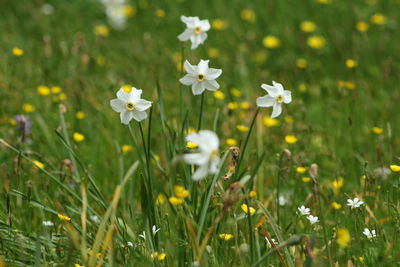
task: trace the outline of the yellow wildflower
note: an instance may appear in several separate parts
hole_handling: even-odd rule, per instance
[[[74,267],[86,267],[84,265],[76,264],[75,263]]]
[[[303,93],[307,91],[307,89],[306,84],[302,83],[298,86],[299,91]]]
[[[300,27],[303,32],[305,32],[310,33],[315,31],[316,30],[316,26],[314,22],[310,21],[303,21],[302,23],[301,21]]]
[[[187,190],[182,186],[177,185],[175,186],[174,187],[174,193],[176,197],[184,199],[182,198],[184,198],[188,197],[190,194],[189,190]]]
[[[76,118],[81,120],[82,119],[86,118],[85,117],[85,113],[81,111],[78,111],[75,115]]]
[[[383,129],[378,127],[373,127],[372,130],[373,133],[378,135],[382,133],[383,131]]]
[[[363,21],[359,21],[358,23],[357,21],[356,28],[357,30],[361,32],[366,32],[369,28],[369,26],[367,22]]]
[[[136,8],[134,6],[130,5],[124,5],[123,8],[123,14],[127,17],[131,17],[135,15],[136,13]]]
[[[250,22],[255,22],[256,18],[256,15],[254,11],[250,9],[243,9],[240,14],[240,15],[243,21],[244,20]]]
[[[74,133],[73,134],[73,138],[75,142],[82,142],[85,138],[83,134],[76,132]]]
[[[325,46],[325,39],[321,36],[317,35],[313,35],[308,38],[307,41],[308,46],[309,46],[314,49],[319,49]]]
[[[236,146],[237,145],[237,141],[235,139],[231,138],[227,138],[226,140],[226,144],[229,146]]]
[[[334,194],[337,195],[339,194],[341,188],[343,187],[344,183],[344,179],[341,177],[340,177],[336,178],[336,179],[332,181],[332,185]]]
[[[33,162],[34,166],[35,166],[40,169],[42,169],[46,166],[41,162],[36,160],[34,161]]]
[[[45,96],[49,95],[51,91],[50,91],[49,87],[41,85],[42,86],[38,86],[37,89],[37,91],[39,95]]]
[[[347,80],[344,84],[346,89],[350,90],[354,90],[356,87],[355,83],[348,81]]]
[[[307,62],[304,58],[300,58],[296,60],[296,66],[301,69],[305,69],[307,66]]]
[[[345,62],[346,67],[349,68],[353,68],[357,67],[358,64],[356,60],[352,59],[347,59]]]
[[[249,196],[252,197],[256,197],[257,196],[257,192],[255,190],[251,190],[253,191],[250,191]]]
[[[17,47],[14,47],[12,50],[13,55],[18,56],[22,56],[24,54],[24,50]]]
[[[207,54],[210,58],[214,58],[218,57],[219,53],[219,50],[216,48],[210,48],[207,50]]]
[[[149,256],[153,259],[157,259],[158,261],[162,261],[166,258],[166,254],[165,253],[161,253],[155,252],[153,253]]]
[[[195,143],[191,142],[187,142],[186,144],[186,148],[193,149],[198,147],[199,146]]]
[[[311,178],[309,177],[302,177],[302,181],[305,183],[307,183],[311,181]]]
[[[173,205],[176,206],[180,205],[185,201],[181,198],[178,198],[173,196],[169,198],[169,202]]]
[[[264,37],[262,42],[263,44],[266,48],[270,48],[272,49],[276,48],[280,46],[280,39],[275,36],[269,35]]]
[[[255,208],[251,207],[248,207],[247,204],[242,204],[241,207],[242,211],[247,214],[248,214],[250,210],[250,214],[254,214],[256,212]]]
[[[230,92],[231,92],[232,95],[236,97],[240,97],[242,95],[241,91],[235,88],[232,88]]]
[[[35,106],[34,106],[30,104],[24,104],[22,108],[23,108],[24,112],[29,113],[33,112],[34,110],[35,112]]]
[[[132,152],[133,147],[130,145],[122,145],[121,149],[123,154],[124,155],[128,154],[131,150]]]
[[[228,109],[233,110],[237,109],[238,107],[238,103],[236,102],[229,102],[228,105]]]
[[[120,87],[122,88],[120,89],[123,89],[126,93],[130,93],[132,90],[132,86],[130,85],[124,85]]]
[[[218,90],[219,91],[215,91],[213,94],[216,99],[223,100],[225,97],[224,93]]]
[[[378,25],[382,25],[386,24],[387,19],[386,16],[380,13],[378,13],[374,14],[371,18],[371,23]]]
[[[341,209],[342,205],[341,204],[336,202],[332,202],[331,205],[332,208],[336,210],[337,210]]]
[[[285,135],[285,139],[284,137],[286,143],[290,144],[294,144],[297,143],[298,139],[296,136],[292,135],[287,135],[286,137]]]
[[[234,237],[232,236],[234,235],[230,234],[222,233],[224,234],[220,234],[219,237],[224,240],[227,241],[228,241]]]
[[[62,101],[66,100],[67,96],[65,93],[62,93],[58,95],[58,101]]]
[[[250,103],[246,101],[242,101],[241,103],[240,101],[239,107],[242,109],[249,109],[250,107]]]
[[[394,164],[390,165],[390,168],[392,172],[400,172],[400,166],[399,165],[395,165]]]
[[[350,235],[349,231],[345,228],[338,228],[336,232],[336,240],[340,247],[342,248],[346,248],[348,245],[350,241]]]
[[[212,20],[211,24],[213,29],[218,30],[216,31],[220,31],[223,30],[227,28],[228,24],[226,21],[219,19],[216,19]]]
[[[51,93],[56,94],[60,93],[62,90],[60,86],[52,86],[51,89]]]
[[[156,205],[161,205],[165,204],[166,200],[165,196],[163,195],[165,194],[159,193],[156,198]]]
[[[236,127],[239,131],[244,132],[245,132],[249,131],[249,127],[248,127],[244,125],[237,125]]]
[[[101,36],[103,37],[107,37],[109,34],[109,29],[106,25],[102,24],[101,25],[97,25],[95,26],[93,31],[95,35]]]
[[[71,218],[67,216],[63,215],[59,213],[58,216],[61,221],[71,221]]]
[[[279,124],[279,120],[274,118],[270,118],[268,115],[263,117],[263,122],[265,126],[270,127],[278,126]]]
[[[158,17],[164,17],[165,15],[165,11],[162,9],[158,9],[155,11],[155,15]]]
[[[305,167],[297,167],[296,170],[296,172],[300,174],[304,174],[307,170],[307,168]]]

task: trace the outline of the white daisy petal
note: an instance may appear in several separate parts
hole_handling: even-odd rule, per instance
[[[122,100],[118,99],[112,99],[111,101],[110,99],[110,104],[113,110],[117,112],[121,112],[125,110],[125,104]]]
[[[140,100],[136,101],[135,106],[136,106],[136,110],[141,111],[143,111],[151,107],[153,102],[142,99],[138,99]]]
[[[187,85],[191,85],[197,82],[196,78],[191,75],[188,74],[186,75],[182,78],[179,80],[182,84]]]
[[[192,93],[195,95],[199,95],[203,93],[205,89],[204,84],[202,83],[198,83],[198,82],[192,85]]]
[[[284,92],[284,98],[283,102],[286,104],[289,104],[292,100],[291,92],[286,90]]]
[[[209,68],[206,73],[205,76],[206,74],[206,79],[209,80],[214,80],[218,78],[222,73],[222,70],[221,69]]]
[[[202,83],[204,83],[205,88],[211,91],[216,91],[220,87],[218,83],[214,80],[206,80]]]
[[[200,166],[199,166],[195,172],[192,177],[193,180],[196,181],[200,180],[206,177],[208,173],[208,169],[207,165],[202,165]]]
[[[261,87],[262,89],[266,90],[271,97],[276,97],[278,94],[278,90],[273,86],[268,85],[266,84],[262,84]]]
[[[132,112],[128,111],[124,111],[120,113],[120,114],[121,123],[128,125],[130,121],[133,117]]]
[[[282,112],[282,108],[281,104],[278,103],[274,103],[273,107],[273,111],[271,115],[271,118],[275,118],[279,116]]]

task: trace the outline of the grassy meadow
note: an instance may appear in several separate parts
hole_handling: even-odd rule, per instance
[[[221,1],[176,0],[164,1],[142,0],[72,0],[0,0],[0,266],[334,266],[400,266],[400,50],[400,0],[285,0]],[[203,145],[188,141],[185,137],[201,130],[211,130],[219,137],[219,146],[210,155],[210,159],[220,159],[217,170],[197,182],[191,178],[199,166],[186,163],[185,156],[201,151]],[[206,90],[200,95],[194,95],[190,87],[179,82],[186,72],[183,61],[196,65],[202,60],[209,60],[209,67],[223,70],[217,80],[221,88],[215,91]],[[142,88],[142,98],[152,102],[151,108],[146,109],[147,118],[138,123],[134,118],[126,125],[121,123],[120,116],[109,104],[120,89],[127,94]],[[256,99],[268,93],[259,86],[280,82],[292,95],[291,103],[283,104],[280,116],[271,119],[272,107],[257,107]],[[192,50],[190,41],[182,42],[177,38],[186,28],[181,15],[209,20],[211,27],[203,44]],[[110,2],[121,7],[115,14],[106,10]]]

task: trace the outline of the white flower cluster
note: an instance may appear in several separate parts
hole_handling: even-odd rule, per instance
[[[125,6],[126,5],[125,0],[101,0],[105,7],[105,12],[110,25],[115,29],[117,30],[121,30],[125,29],[127,20],[126,16],[124,12]]]

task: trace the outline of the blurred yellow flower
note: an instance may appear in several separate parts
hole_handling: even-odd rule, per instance
[[[109,34],[109,29],[106,25],[102,24],[101,25],[97,25],[95,26],[93,31],[95,35],[101,36],[103,37],[107,37]]]
[[[219,53],[219,50],[216,48],[210,48],[207,50],[207,54],[210,58],[214,58],[218,57]]]
[[[310,33],[315,31],[316,29],[316,24],[314,22],[310,21],[302,21],[300,25],[301,30],[304,32]]]
[[[390,165],[390,168],[392,172],[400,172],[400,166],[399,165],[395,165],[394,164]]]
[[[344,185],[344,179],[341,177],[340,177],[336,178],[336,179],[332,181],[332,185],[334,194],[337,195],[339,194],[340,190]]]
[[[71,218],[67,216],[63,215],[59,213],[58,216],[61,221],[71,221]]]
[[[13,55],[18,56],[22,56],[24,54],[24,50],[17,47],[14,47],[12,50]]]
[[[386,24],[387,20],[386,16],[380,13],[378,13],[374,14],[371,18],[371,23],[378,25],[382,25]]]
[[[41,85],[42,86],[38,86],[37,89],[38,94],[42,96],[46,96],[50,94],[51,91],[50,91],[49,87]]]
[[[106,61],[104,56],[97,56],[96,59],[96,63],[100,66],[106,65],[105,64]]]
[[[309,177],[302,177],[302,181],[305,183],[307,183],[311,181],[311,178]]]
[[[180,205],[185,201],[181,198],[178,198],[173,196],[169,198],[169,202],[173,205],[176,206]]]
[[[250,210],[250,214],[254,214],[256,212],[255,208],[251,207],[249,207],[245,204],[242,204],[241,207],[242,211],[247,214],[248,214]]]
[[[357,67],[358,63],[356,60],[352,59],[347,59],[345,62],[346,67],[349,68],[353,68]]]
[[[332,202],[331,205],[332,208],[336,210],[337,210],[341,209],[342,205],[336,202]]]
[[[373,133],[378,135],[382,133],[383,131],[383,129],[378,127],[372,127],[372,131]]]
[[[225,21],[220,19],[214,19],[211,24],[213,29],[220,31],[226,29],[228,25],[229,24]]]
[[[333,1],[331,0],[314,0],[317,2],[323,4],[329,4]]]
[[[239,103],[239,107],[242,109],[249,109],[250,107],[250,103],[246,101],[243,101]]]
[[[236,146],[237,145],[237,141],[235,139],[231,138],[227,138],[226,140],[226,144],[229,146]]]
[[[289,115],[285,115],[284,118],[285,122],[288,124],[293,124],[294,119],[293,118],[293,117]]]
[[[198,147],[199,146],[195,143],[191,142],[187,142],[186,144],[186,148],[193,149]]]
[[[257,196],[257,192],[253,190],[251,192],[250,190],[249,196],[252,197],[252,198]]]
[[[163,195],[165,194],[159,193],[156,198],[156,205],[161,205],[165,204],[166,200],[165,196]]]
[[[51,93],[56,94],[60,93],[62,90],[60,86],[52,86],[51,89]]]
[[[227,106],[228,106],[228,109],[233,110],[237,109],[238,107],[238,103],[236,102],[229,102]]]
[[[307,38],[307,42],[308,46],[309,46],[314,49],[319,49],[325,46],[325,40],[322,36],[316,35],[314,35]]]
[[[35,111],[35,106],[34,106],[30,104],[24,104],[22,107],[22,109],[25,111],[23,112],[30,113],[32,112]]]
[[[274,118],[270,118],[270,115],[269,117],[268,115],[263,117],[263,122],[265,126],[270,127],[274,127],[279,125],[279,120]]]
[[[65,93],[61,93],[60,95],[59,93],[57,100],[59,101],[63,101],[67,99],[67,95]]]
[[[222,92],[218,90],[214,92],[213,93],[213,94],[216,99],[223,100],[225,98],[225,94]]]
[[[190,194],[191,193],[182,186],[178,185],[177,185],[175,186],[174,187],[174,193],[176,197],[184,199],[182,198],[184,198],[188,197]]]
[[[76,118],[81,120],[82,119],[86,118],[85,117],[85,113],[81,111],[78,111],[75,115]]]
[[[136,13],[136,7],[135,7],[131,5],[124,5],[123,10],[123,14],[127,17],[131,17],[135,15]]]
[[[253,57],[255,62],[259,64],[262,64],[266,62],[268,57],[268,53],[265,51],[259,51],[255,53],[254,57]]]
[[[74,133],[73,134],[73,138],[75,142],[82,142],[85,138],[83,134],[76,132]]]
[[[165,15],[165,11],[162,9],[158,9],[155,11],[155,15],[158,17],[164,17]]]
[[[129,145],[122,145],[121,150],[122,150],[122,154],[125,155],[129,153],[131,150],[132,152],[133,146]]]
[[[74,267],[86,267],[84,266],[79,264],[75,264]]]
[[[296,60],[296,66],[301,69],[305,69],[307,66],[307,62],[304,58],[300,58]]]
[[[241,132],[245,132],[249,131],[249,127],[248,127],[244,125],[237,125],[236,128]]]
[[[186,131],[185,135],[186,134],[195,133],[198,131],[194,128],[192,127],[189,127]]]
[[[232,95],[236,97],[240,97],[242,95],[241,91],[235,88],[232,88],[230,91]]]
[[[276,48],[280,46],[280,41],[278,37],[271,35],[269,35],[264,37],[262,42],[263,44],[266,48],[270,48],[272,49]]]
[[[241,19],[249,22],[255,22],[256,18],[256,15],[254,11],[250,9],[243,9],[240,14]]]
[[[346,89],[351,90],[357,89],[356,88],[356,84],[352,82],[348,81],[347,80],[344,84]]]
[[[290,144],[294,144],[298,142],[298,138],[296,136],[292,135],[287,135],[286,137],[285,135],[285,139],[284,137],[286,143]]]
[[[34,161],[33,162],[34,166],[35,166],[40,169],[42,169],[46,166],[41,162],[36,160]]]
[[[132,86],[130,85],[122,85],[121,88],[123,90],[127,93],[130,93],[132,90]]]
[[[350,241],[350,235],[349,231],[345,228],[338,228],[336,232],[336,240],[340,247],[342,248],[346,248],[348,245]]]
[[[161,253],[155,252],[153,253],[149,256],[153,259],[157,259],[158,261],[162,261],[166,258],[166,254],[165,253]]]
[[[363,21],[359,21],[358,23],[357,21],[356,28],[357,30],[361,32],[366,32],[369,28],[369,26],[367,22]]]
[[[227,241],[228,241],[234,237],[232,236],[234,235],[230,234],[222,233],[224,234],[220,234],[219,237],[224,240]]]
[[[302,166],[296,168],[296,172],[300,174],[304,174],[307,170],[307,168],[305,167],[300,167]]]

